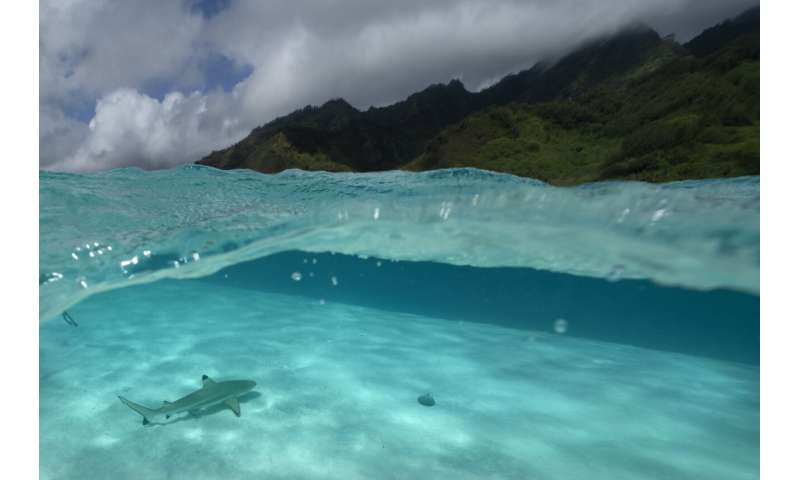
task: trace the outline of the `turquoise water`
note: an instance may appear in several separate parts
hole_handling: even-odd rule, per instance
[[[533,180],[469,169],[422,173],[336,174],[289,171],[276,175],[186,167],[154,172],[126,169],[88,175],[40,173],[40,466],[42,478],[414,478],[758,479],[759,449],[759,177],[652,185],[625,181],[559,189]],[[116,399],[119,394],[153,409],[201,388],[202,374],[217,380],[249,379],[257,382],[256,390],[242,394],[238,419],[224,404],[142,426],[142,417]],[[429,392],[436,402],[432,407],[419,404],[418,397]],[[78,326],[68,325],[61,316],[65,309]]]

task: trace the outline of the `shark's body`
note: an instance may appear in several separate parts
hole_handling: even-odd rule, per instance
[[[143,416],[143,425],[150,423],[161,415],[168,419],[173,415],[185,412],[196,413],[212,406],[223,403],[231,409],[236,415],[240,417],[240,407],[238,398],[250,391],[256,386],[256,382],[249,380],[237,380],[216,382],[207,376],[202,375],[203,387],[173,402],[164,401],[163,405],[157,409],[151,409],[130,401],[121,396],[118,397],[124,404]]]

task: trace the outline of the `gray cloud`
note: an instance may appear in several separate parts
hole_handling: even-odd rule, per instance
[[[198,84],[197,62],[203,51],[203,29],[205,25],[201,16],[190,14],[179,2],[88,0],[40,0],[40,98],[45,101],[63,101],[68,95],[97,96],[117,88],[142,86],[148,80],[166,78],[175,79],[189,86]]]
[[[74,152],[77,146],[83,143],[89,133],[89,129],[86,124],[68,117],[59,109],[42,105],[39,110],[39,118],[40,168],[47,168],[57,167],[53,162],[70,157]]]
[[[511,72],[525,68],[542,59],[563,53],[585,40],[637,20],[648,22],[662,33],[675,33],[683,40],[754,3],[741,0],[710,0],[699,5],[688,0],[491,0],[454,0],[386,2],[343,0],[335,4],[317,1],[235,1],[210,19],[180,1],[157,1],[41,0],[40,7],[40,167],[63,170],[93,170],[132,165],[155,169],[189,162],[242,138],[250,129],[307,104],[319,104],[332,97],[342,97],[361,108],[392,103],[432,83],[460,77],[469,89],[479,89]],[[203,61],[213,52],[253,68],[252,74],[229,92],[204,90]],[[180,90],[157,100],[143,93],[156,80]],[[83,104],[96,104],[95,115],[89,126],[70,118]]]

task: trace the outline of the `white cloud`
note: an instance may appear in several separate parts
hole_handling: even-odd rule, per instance
[[[46,113],[40,138],[40,165],[45,168],[92,170],[129,165],[156,168],[197,160],[212,149],[227,146],[254,127],[302,106],[341,96],[360,108],[394,102],[432,83],[458,77],[474,90],[508,73],[525,68],[546,57],[563,53],[586,39],[635,20],[652,21],[663,33],[676,32],[685,37],[746,7],[753,0],[712,0],[699,7],[687,0],[453,0],[389,2],[342,0],[334,6],[320,1],[239,0],[209,20],[190,10],[186,1],[41,0],[40,9],[40,105]],[[201,65],[210,52],[226,55],[239,64],[251,65],[254,72],[231,92],[205,92]],[[98,100],[91,128],[82,129],[61,113]],[[200,88],[200,93],[168,95],[161,101],[142,94],[153,81],[162,81],[186,93]],[[44,128],[47,121],[61,126]],[[704,19],[703,25],[696,25],[698,16]]]
[[[76,151],[50,167],[57,170],[74,170],[81,171],[121,167],[133,165],[148,169],[163,168],[193,161],[212,150],[223,147],[241,138],[246,132],[241,126],[237,117],[225,113],[232,106],[229,98],[219,95],[204,95],[197,92],[187,95],[177,92],[168,94],[161,102],[131,89],[120,89],[104,96],[97,104],[96,114],[88,126],[88,133]]]

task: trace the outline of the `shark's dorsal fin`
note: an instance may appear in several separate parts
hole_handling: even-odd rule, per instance
[[[215,384],[214,380],[207,376],[208,375],[203,375],[202,377],[203,387],[204,387]]]
[[[224,401],[225,405],[226,405],[234,412],[237,417],[240,416],[240,404],[237,398],[231,398],[229,399]]]
[[[166,400],[164,400],[163,403],[163,405],[167,405],[171,403],[172,402],[170,402]]]

